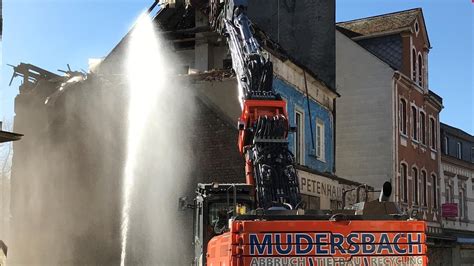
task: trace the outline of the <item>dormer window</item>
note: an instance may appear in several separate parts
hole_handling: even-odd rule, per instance
[[[462,159],[462,146],[461,142],[457,142],[457,157],[458,159]]]
[[[446,135],[444,138],[444,150],[445,154],[449,155],[449,139]]]

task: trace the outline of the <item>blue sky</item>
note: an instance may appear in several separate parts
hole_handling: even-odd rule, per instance
[[[18,89],[19,79],[9,88],[8,83],[13,71],[6,63],[15,65],[21,62],[28,62],[54,72],[58,69],[65,69],[68,62],[74,70],[87,69],[88,58],[104,57],[126,33],[140,13],[151,4],[153,0],[3,0],[4,29],[2,47],[2,65],[0,79],[0,119],[11,119],[13,115],[13,102]],[[468,0],[337,0],[337,21],[341,21],[392,12],[422,6],[432,47],[429,57],[429,79],[430,88],[443,97],[445,107],[441,114],[442,121],[474,134],[474,72],[473,68],[474,54],[474,28],[474,5]]]
[[[30,63],[50,71],[58,73],[56,69],[67,69],[66,64],[70,64],[73,70],[88,69],[88,58],[98,58],[107,55],[111,50],[129,30],[140,13],[152,4],[153,0],[3,0],[3,13],[4,27],[2,45],[2,58],[0,88],[0,119],[11,119],[13,115],[13,108],[14,98],[17,93],[20,82],[20,78],[9,88],[8,83],[12,75],[12,68],[5,65],[7,64],[17,65],[21,62]]]

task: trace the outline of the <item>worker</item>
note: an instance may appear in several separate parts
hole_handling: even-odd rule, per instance
[[[225,208],[218,211],[216,219],[212,221],[213,229],[214,227],[214,233],[217,234],[215,235],[224,233],[227,227],[227,222],[228,224],[227,217],[227,212]]]

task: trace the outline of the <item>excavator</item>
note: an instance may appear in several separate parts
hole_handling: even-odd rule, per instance
[[[238,148],[245,160],[246,184],[198,184],[194,201],[190,204],[182,197],[179,202],[182,209],[190,208],[194,210],[194,265],[404,265],[427,265],[426,223],[400,211],[396,204],[388,201],[392,189],[390,183],[385,183],[378,199],[362,202],[336,210],[307,210],[300,194],[294,157],[289,148],[288,135],[295,130],[289,123],[285,102],[273,88],[273,65],[253,35],[252,26],[247,14],[248,0],[209,0],[208,5],[210,26],[226,38],[232,59],[232,66],[237,78],[242,112],[238,122]],[[364,189],[366,194],[372,192],[364,185],[357,188],[358,195],[360,189]]]

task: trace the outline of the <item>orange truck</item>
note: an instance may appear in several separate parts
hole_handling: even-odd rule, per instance
[[[312,217],[305,217],[300,221],[297,216],[289,216],[282,220],[270,221],[242,220],[238,219],[231,222],[231,230],[211,240],[208,245],[207,265],[426,265],[425,222],[412,222],[379,220],[326,221],[317,220],[316,216],[311,220],[304,220]]]
[[[391,183],[385,183],[378,200],[361,202],[338,210],[306,210],[305,203],[301,199],[294,157],[289,148],[288,135],[295,130],[290,126],[285,102],[273,88],[273,65],[254,37],[247,14],[248,0],[209,0],[207,8],[211,27],[226,37],[238,85],[242,114],[238,121],[239,136],[238,148],[245,160],[246,184],[199,184],[193,204],[187,204],[184,198],[180,200],[181,208],[190,207],[194,209],[194,265],[266,265],[270,266],[303,265],[427,265],[425,224],[401,213],[393,202],[388,202],[391,192]],[[362,186],[368,194],[367,186]]]
[[[399,214],[394,203],[377,200],[365,203],[365,207],[361,210],[348,209],[344,210],[290,210],[281,208],[271,210],[255,209],[253,186],[245,184],[199,184],[193,206],[194,212],[194,244],[195,252],[194,265],[269,265],[273,266],[296,265],[427,265],[426,246],[426,222],[412,219],[406,215]]]

